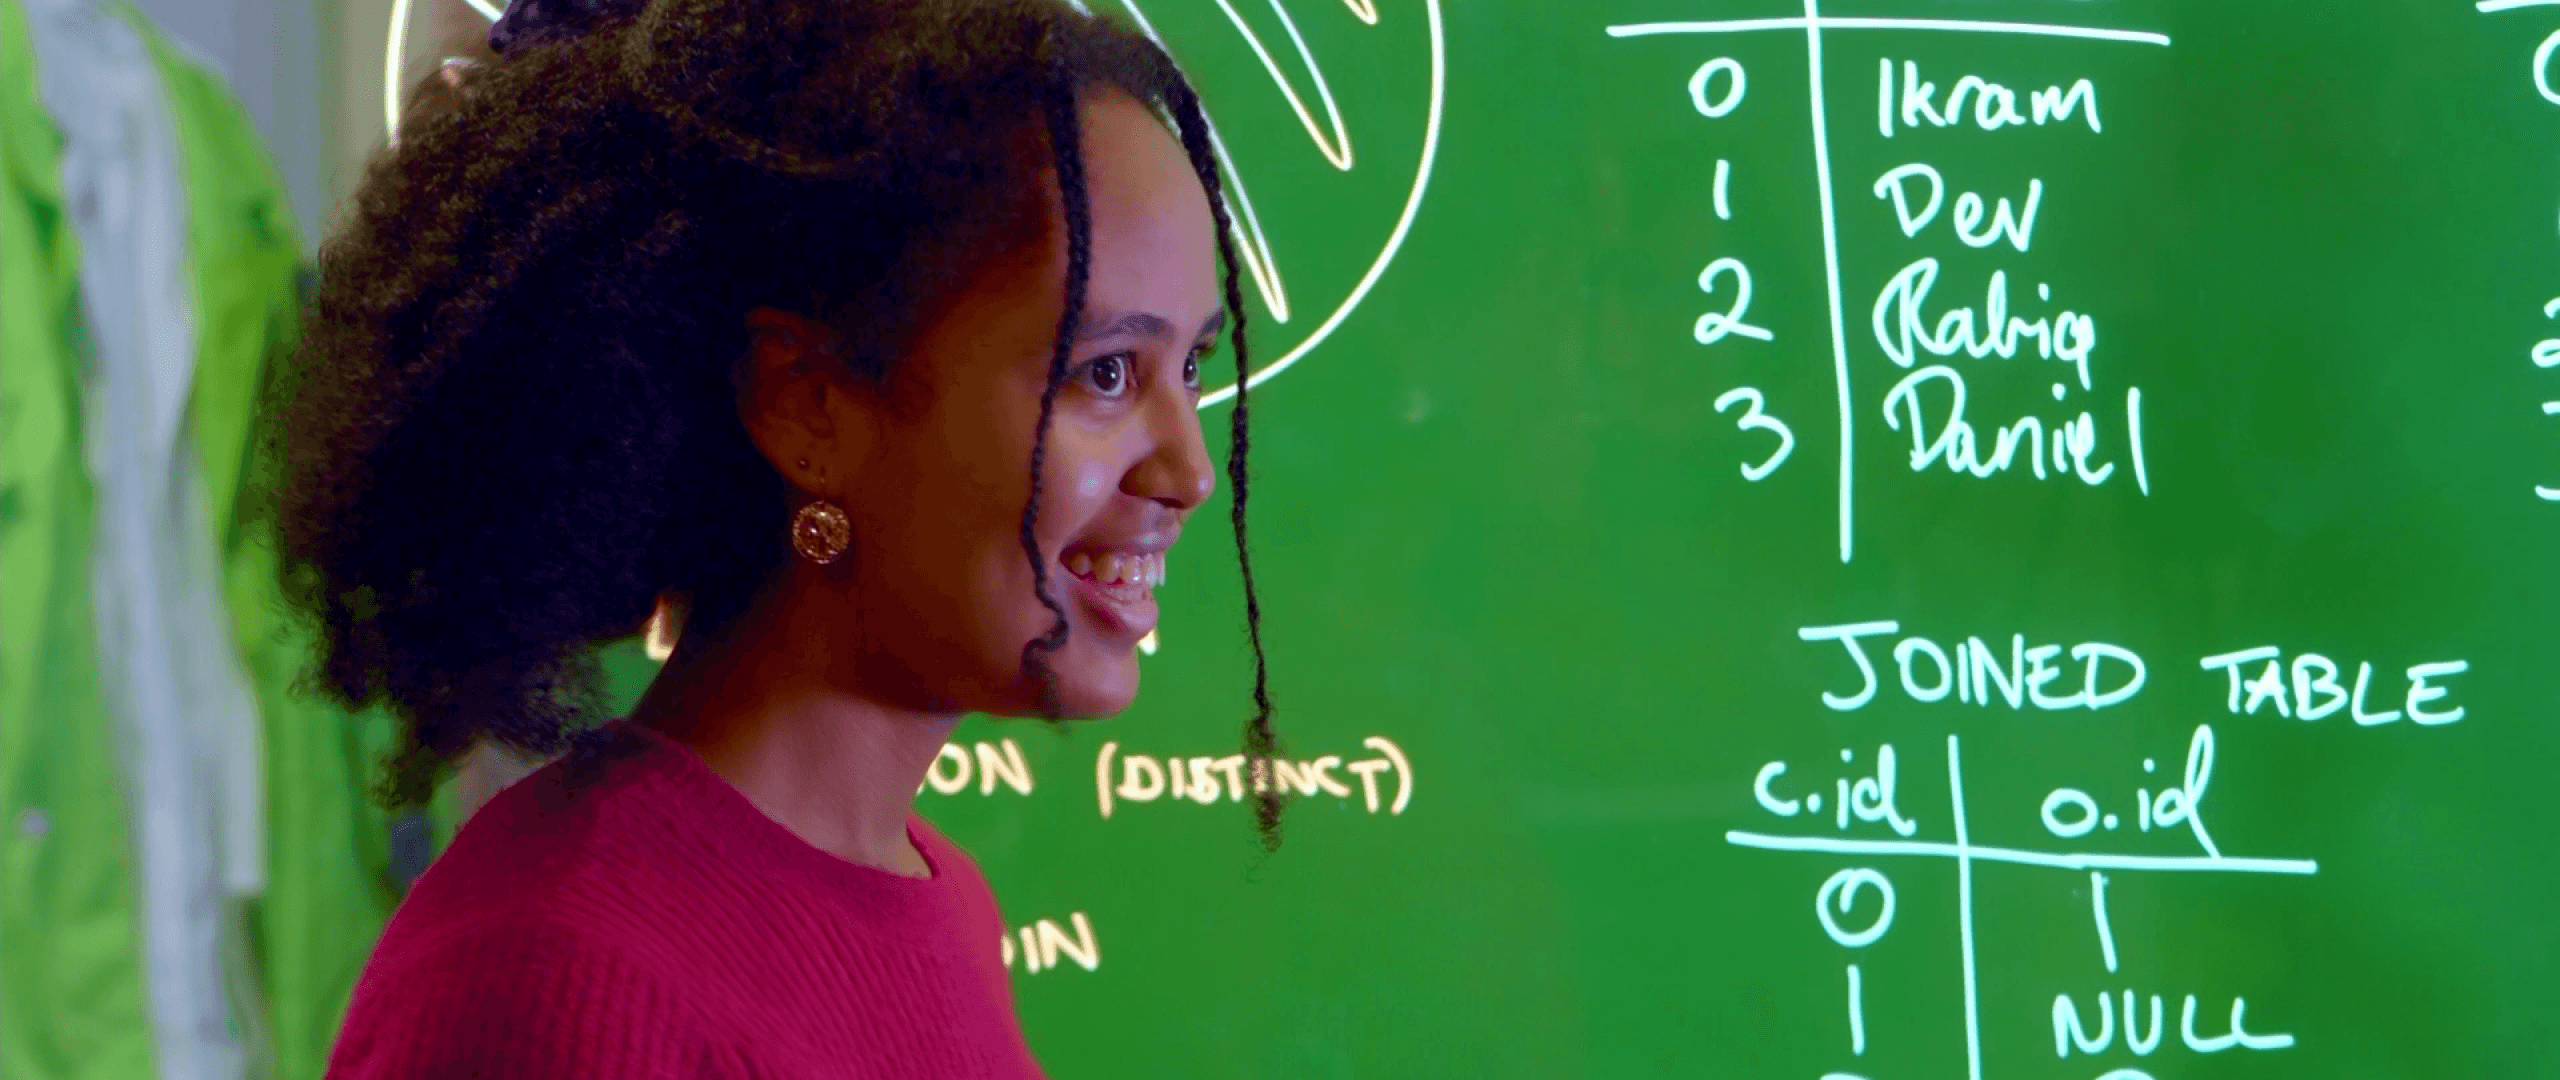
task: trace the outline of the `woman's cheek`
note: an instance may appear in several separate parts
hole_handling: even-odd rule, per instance
[[[1079,518],[1117,489],[1122,470],[1114,467],[1109,454],[1113,427],[1094,418],[1084,423],[1055,426],[1052,431],[1050,459],[1063,475],[1054,475],[1048,479],[1059,489],[1071,493]]]

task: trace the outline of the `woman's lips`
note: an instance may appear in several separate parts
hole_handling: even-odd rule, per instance
[[[1101,629],[1131,647],[1155,627],[1160,613],[1152,594],[1154,586],[1164,581],[1164,552],[1109,552],[1073,551],[1062,557],[1061,564],[1073,582],[1077,598]]]

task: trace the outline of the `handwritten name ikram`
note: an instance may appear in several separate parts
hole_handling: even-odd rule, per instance
[[[2052,84],[2024,95],[2025,111],[2020,111],[2021,95],[2009,86],[1971,74],[1961,75],[1940,95],[1938,84],[1926,80],[1917,61],[1904,60],[1898,84],[1894,59],[1879,58],[1877,88],[1877,118],[1879,133],[1890,139],[1899,130],[1969,126],[1990,132],[2012,127],[2082,124],[2092,133],[2102,132],[2097,86],[2088,78],[2076,79],[2067,86]]]

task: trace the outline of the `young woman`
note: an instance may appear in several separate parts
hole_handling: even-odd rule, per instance
[[[1216,484],[1197,418],[1199,365],[1224,336],[1244,374],[1242,309],[1204,122],[1174,64],[1143,38],[1044,0],[518,0],[490,35],[498,57],[463,76],[446,111],[407,128],[367,178],[352,221],[327,249],[296,381],[277,390],[280,526],[292,595],[325,626],[324,685],[352,708],[387,702],[408,730],[386,785],[395,802],[422,799],[441,764],[484,738],[564,757],[482,808],[402,903],[358,986],[330,1068],[338,1077],[1014,1077],[1038,1075],[1012,1013],[994,902],[971,862],[910,812],[912,797],[960,714],[1103,716],[1129,704],[1167,550]],[[591,644],[633,633],[664,596],[685,614],[677,650],[630,718],[598,726]],[[1228,467],[1239,554],[1244,537],[1245,400],[1236,398]],[[1272,753],[1257,631],[1249,755]],[[1257,805],[1269,837],[1276,794]]]

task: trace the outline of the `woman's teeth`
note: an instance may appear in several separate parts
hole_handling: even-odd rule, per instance
[[[1063,562],[1070,572],[1103,585],[1135,584],[1150,587],[1161,585],[1165,579],[1165,564],[1162,552],[1130,555],[1108,553],[1097,555],[1078,551],[1067,556]]]

